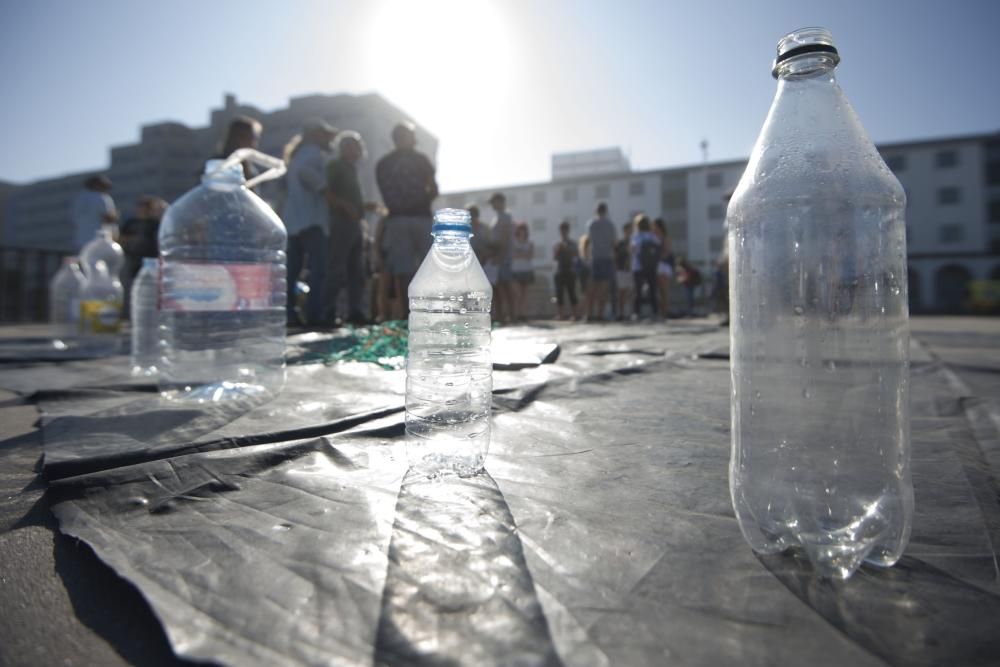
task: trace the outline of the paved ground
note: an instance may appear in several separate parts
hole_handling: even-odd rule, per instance
[[[19,664],[58,664],[147,665],[178,664],[145,601],[132,587],[99,562],[86,545],[58,534],[35,471],[42,447],[35,426],[36,408],[11,392],[0,390],[0,665],[13,658]],[[946,364],[959,379],[958,391],[1000,405],[1000,318],[913,317],[912,332],[931,354]],[[44,325],[0,326],[0,338],[46,335]],[[108,616],[101,603],[110,597],[124,608]],[[20,563],[16,572],[3,564]]]

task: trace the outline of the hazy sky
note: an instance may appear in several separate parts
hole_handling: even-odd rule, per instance
[[[688,1],[368,0],[364,2],[101,1],[4,1],[0,26],[0,179],[20,182],[109,165],[109,146],[137,141],[139,125],[164,119],[205,126],[210,106],[220,106],[224,91],[266,111],[284,106],[291,95],[377,91],[397,104],[439,138],[439,180],[444,191],[548,180],[551,152],[621,145],[638,170],[700,162],[699,141],[708,139],[711,160],[747,157],[775,90],[769,71],[776,41],[789,30],[814,24],[829,27],[843,56],[837,76],[874,141],[881,142],[1000,130],[1000,78],[996,37],[1000,24],[1000,0],[962,1]]]

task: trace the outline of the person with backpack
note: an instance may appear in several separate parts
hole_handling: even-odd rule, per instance
[[[635,293],[633,319],[639,319],[643,298],[643,289],[646,288],[651,308],[651,314],[654,318],[658,316],[657,283],[657,271],[661,256],[661,245],[655,233],[651,232],[651,222],[648,216],[640,213],[635,216],[634,221],[635,233],[632,239],[634,283]]]

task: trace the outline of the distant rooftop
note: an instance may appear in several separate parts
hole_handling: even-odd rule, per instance
[[[631,171],[629,160],[619,147],[553,154],[551,161],[551,176],[553,181],[572,179],[584,176],[627,173]]]

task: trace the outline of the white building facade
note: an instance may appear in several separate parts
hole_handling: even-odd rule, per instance
[[[883,145],[878,148],[903,185],[908,195],[907,217],[911,311],[916,312],[962,312],[974,310],[975,283],[1000,280],[1000,134],[959,137]],[[473,203],[481,209],[485,222],[493,220],[488,200],[493,192],[503,192],[514,218],[527,223],[535,249],[535,270],[542,280],[534,285],[531,304],[534,315],[551,314],[547,296],[551,294],[552,248],[558,238],[558,225],[564,220],[570,221],[573,239],[585,233],[598,201],[606,201],[612,218],[619,226],[640,212],[665,219],[675,254],[685,256],[710,281],[714,263],[725,243],[724,224],[728,195],[734,190],[746,166],[746,161],[708,163],[668,169],[566,175],[565,169],[552,181],[447,193],[438,198],[435,206],[464,207]],[[575,161],[563,154],[559,159],[562,166],[586,163],[583,159]],[[702,298],[707,296],[708,286],[702,289]]]

